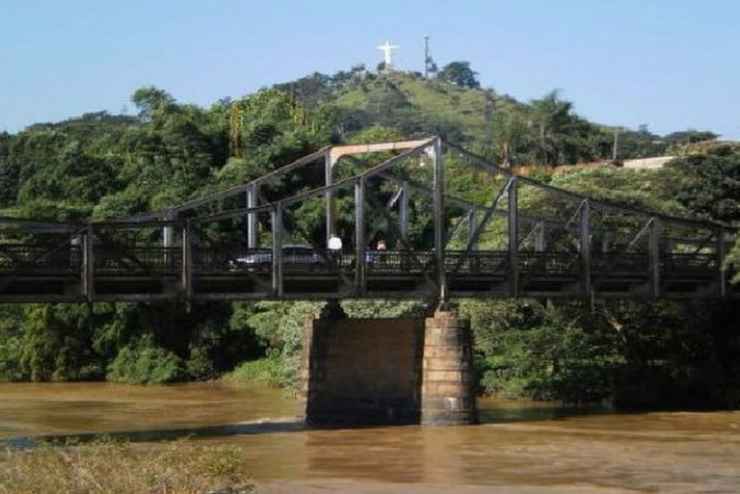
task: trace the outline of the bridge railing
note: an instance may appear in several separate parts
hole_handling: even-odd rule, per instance
[[[374,250],[370,250],[365,253],[365,262],[367,266],[368,275],[416,275],[434,272],[435,268],[435,262],[434,253],[430,251],[421,251],[399,250],[392,251]]]
[[[578,254],[563,252],[519,252],[518,256],[519,262],[519,270],[523,275],[538,276],[578,276],[582,271],[582,267]]]
[[[215,247],[193,247],[193,264],[194,272],[231,273],[246,272],[271,273],[273,258],[272,249],[266,248],[248,249],[239,244],[232,244]],[[330,272],[348,271],[354,267],[354,254],[346,252],[338,252],[327,249],[313,249],[297,252],[288,247],[284,247],[281,261],[285,268],[295,273]]]
[[[355,257],[353,253],[349,252],[335,251],[328,249],[314,249],[306,250],[302,248],[292,248],[284,245],[281,260],[283,267],[283,274],[288,275],[321,274],[334,275],[344,274],[348,275],[354,272],[355,268]]]
[[[508,251],[473,251],[469,253],[459,250],[446,251],[445,260],[445,266],[449,276],[476,275],[503,275],[509,270],[509,256]]]
[[[592,264],[592,268],[591,272],[594,277],[604,277],[617,276],[625,274],[641,274],[648,276],[650,264],[650,259],[648,253],[610,252],[594,252],[591,258]]]
[[[96,275],[107,276],[177,276],[182,272],[182,247],[149,247],[110,245],[94,245],[94,271]]]
[[[719,269],[718,257],[714,254],[688,253],[671,253],[663,256],[662,261],[662,271],[664,278],[691,277],[708,278],[715,277]]]
[[[81,250],[79,246],[66,243],[61,245],[15,244],[0,244],[0,272],[22,275],[63,274],[79,275],[81,269],[82,261]]]

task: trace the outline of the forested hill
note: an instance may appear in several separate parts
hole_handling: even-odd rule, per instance
[[[573,105],[554,92],[525,104],[492,89],[482,89],[467,63],[452,62],[430,81],[415,73],[374,73],[358,67],[329,76],[318,73],[237,99],[225,98],[205,108],[178,102],[164,90],[151,87],[138,89],[131,98],[138,112],[135,116],[90,113],[58,123],[38,123],[14,135],[0,134],[0,207],[13,216],[64,219],[119,216],[172,205],[202,191],[244,181],[331,142],[387,139],[437,134],[461,141],[493,159],[512,164],[570,164],[611,158],[614,130],[588,121],[575,113]],[[620,131],[620,159],[662,155],[679,143],[716,138],[711,132],[685,131],[661,137],[642,129]]]
[[[474,141],[493,158],[513,164],[570,164],[613,158],[614,131],[618,131],[618,159],[627,159],[664,155],[677,145],[714,139],[718,136],[709,131],[683,130],[661,136],[651,133],[645,124],[637,130],[610,127],[591,122],[576,113],[574,103],[561,98],[558,91],[554,90],[540,98],[524,103],[494,89],[482,89],[475,74],[466,62],[452,62],[434,78],[426,79],[420,74],[411,72],[372,73],[359,66],[348,72],[341,71],[332,76],[316,73],[298,80],[275,86],[293,95],[305,106],[332,103],[342,110],[341,134],[350,133],[374,125],[395,128],[403,134],[434,133],[459,141],[464,140]]]

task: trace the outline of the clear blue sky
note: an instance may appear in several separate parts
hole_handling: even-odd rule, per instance
[[[0,129],[13,132],[37,121],[54,121],[95,110],[122,111],[136,87],[153,84],[170,92],[180,101],[207,105],[224,96],[237,97],[271,84],[291,80],[315,71],[331,73],[361,62],[373,68],[382,57],[376,46],[386,39],[401,45],[396,64],[404,70],[422,70],[424,34],[430,34],[433,56],[440,66],[454,60],[469,60],[484,85],[527,101],[557,87],[574,103],[577,112],[597,122],[635,127],[645,122],[653,132],[664,133],[689,127],[714,130],[728,138],[740,139],[740,1],[726,0],[700,2],[684,0],[464,1],[355,1],[119,0],[1,0],[0,5]]]

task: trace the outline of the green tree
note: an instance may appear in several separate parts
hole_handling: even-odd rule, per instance
[[[442,67],[437,76],[440,79],[452,83],[461,87],[472,88],[479,88],[480,84],[477,78],[478,73],[472,70],[468,61],[454,61]]]
[[[150,121],[161,114],[170,111],[175,104],[174,98],[167,91],[152,86],[148,86],[137,89],[131,97],[131,101],[135,104],[139,111],[139,118],[145,121]]]
[[[676,175],[679,181],[676,185],[676,198],[693,212],[706,218],[732,223],[740,221],[740,162],[740,146],[734,145],[717,145],[700,154],[695,154],[677,158],[669,163],[668,167],[676,171]]]
[[[99,378],[102,374],[101,363],[93,352],[91,342],[92,334],[87,309],[84,305],[66,306],[47,304],[45,305],[32,305],[25,308],[20,365],[22,373],[34,381],[61,381],[91,379]]]
[[[710,131],[701,131],[694,129],[686,129],[688,130],[673,132],[668,134],[662,139],[670,146],[679,146],[686,145],[708,141],[715,141],[720,135]]]
[[[572,119],[572,103],[561,99],[558,90],[553,90],[542,98],[531,102],[531,111],[533,122],[532,129],[535,133],[535,141],[538,147],[538,160],[540,164],[550,165],[560,163],[562,139]]]
[[[526,139],[528,130],[526,118],[520,111],[513,109],[497,111],[493,114],[491,123],[493,143],[496,147],[497,154],[500,161],[504,166],[511,166],[513,161],[517,155],[519,149]]]

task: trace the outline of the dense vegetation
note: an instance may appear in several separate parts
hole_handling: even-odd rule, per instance
[[[62,220],[122,216],[174,205],[186,199],[246,181],[330,143],[373,141],[438,133],[506,164],[572,164],[612,158],[614,130],[582,118],[556,91],[525,104],[492,89],[483,89],[466,63],[453,63],[443,68],[432,81],[407,73],[374,74],[361,67],[331,75],[316,74],[233,100],[226,98],[206,108],[179,103],[163,90],[151,87],[138,89],[131,98],[139,113],[135,116],[92,113],[58,123],[36,124],[14,135],[0,134],[0,205],[5,215]],[[473,320],[481,390],[508,395],[586,401],[615,396],[620,402],[712,405],[740,404],[740,343],[736,330],[737,309],[725,305],[621,302],[597,303],[594,311],[578,302],[559,304],[532,301],[463,302],[460,309]],[[163,304],[34,305],[0,307],[0,379],[47,381],[98,379],[140,383],[155,383],[214,378],[248,361],[231,374],[232,378],[260,378],[286,385],[294,379],[303,317],[320,309],[320,304],[271,302],[198,305],[190,308],[174,302]],[[643,128],[637,130],[619,129],[619,159],[668,154],[681,155],[671,166],[659,171],[630,171],[607,167],[544,179],[566,188],[635,205],[729,222],[740,222],[740,147],[718,143],[695,145],[717,137],[709,132],[683,131],[660,137]],[[482,202],[490,201],[492,183],[451,158],[450,185],[458,195]],[[393,303],[347,302],[344,310],[354,316],[389,316],[422,311],[420,303]],[[429,242],[424,230],[425,205],[411,204],[423,224],[410,233],[416,243]],[[309,185],[312,176],[297,176],[278,187],[293,190]]]

